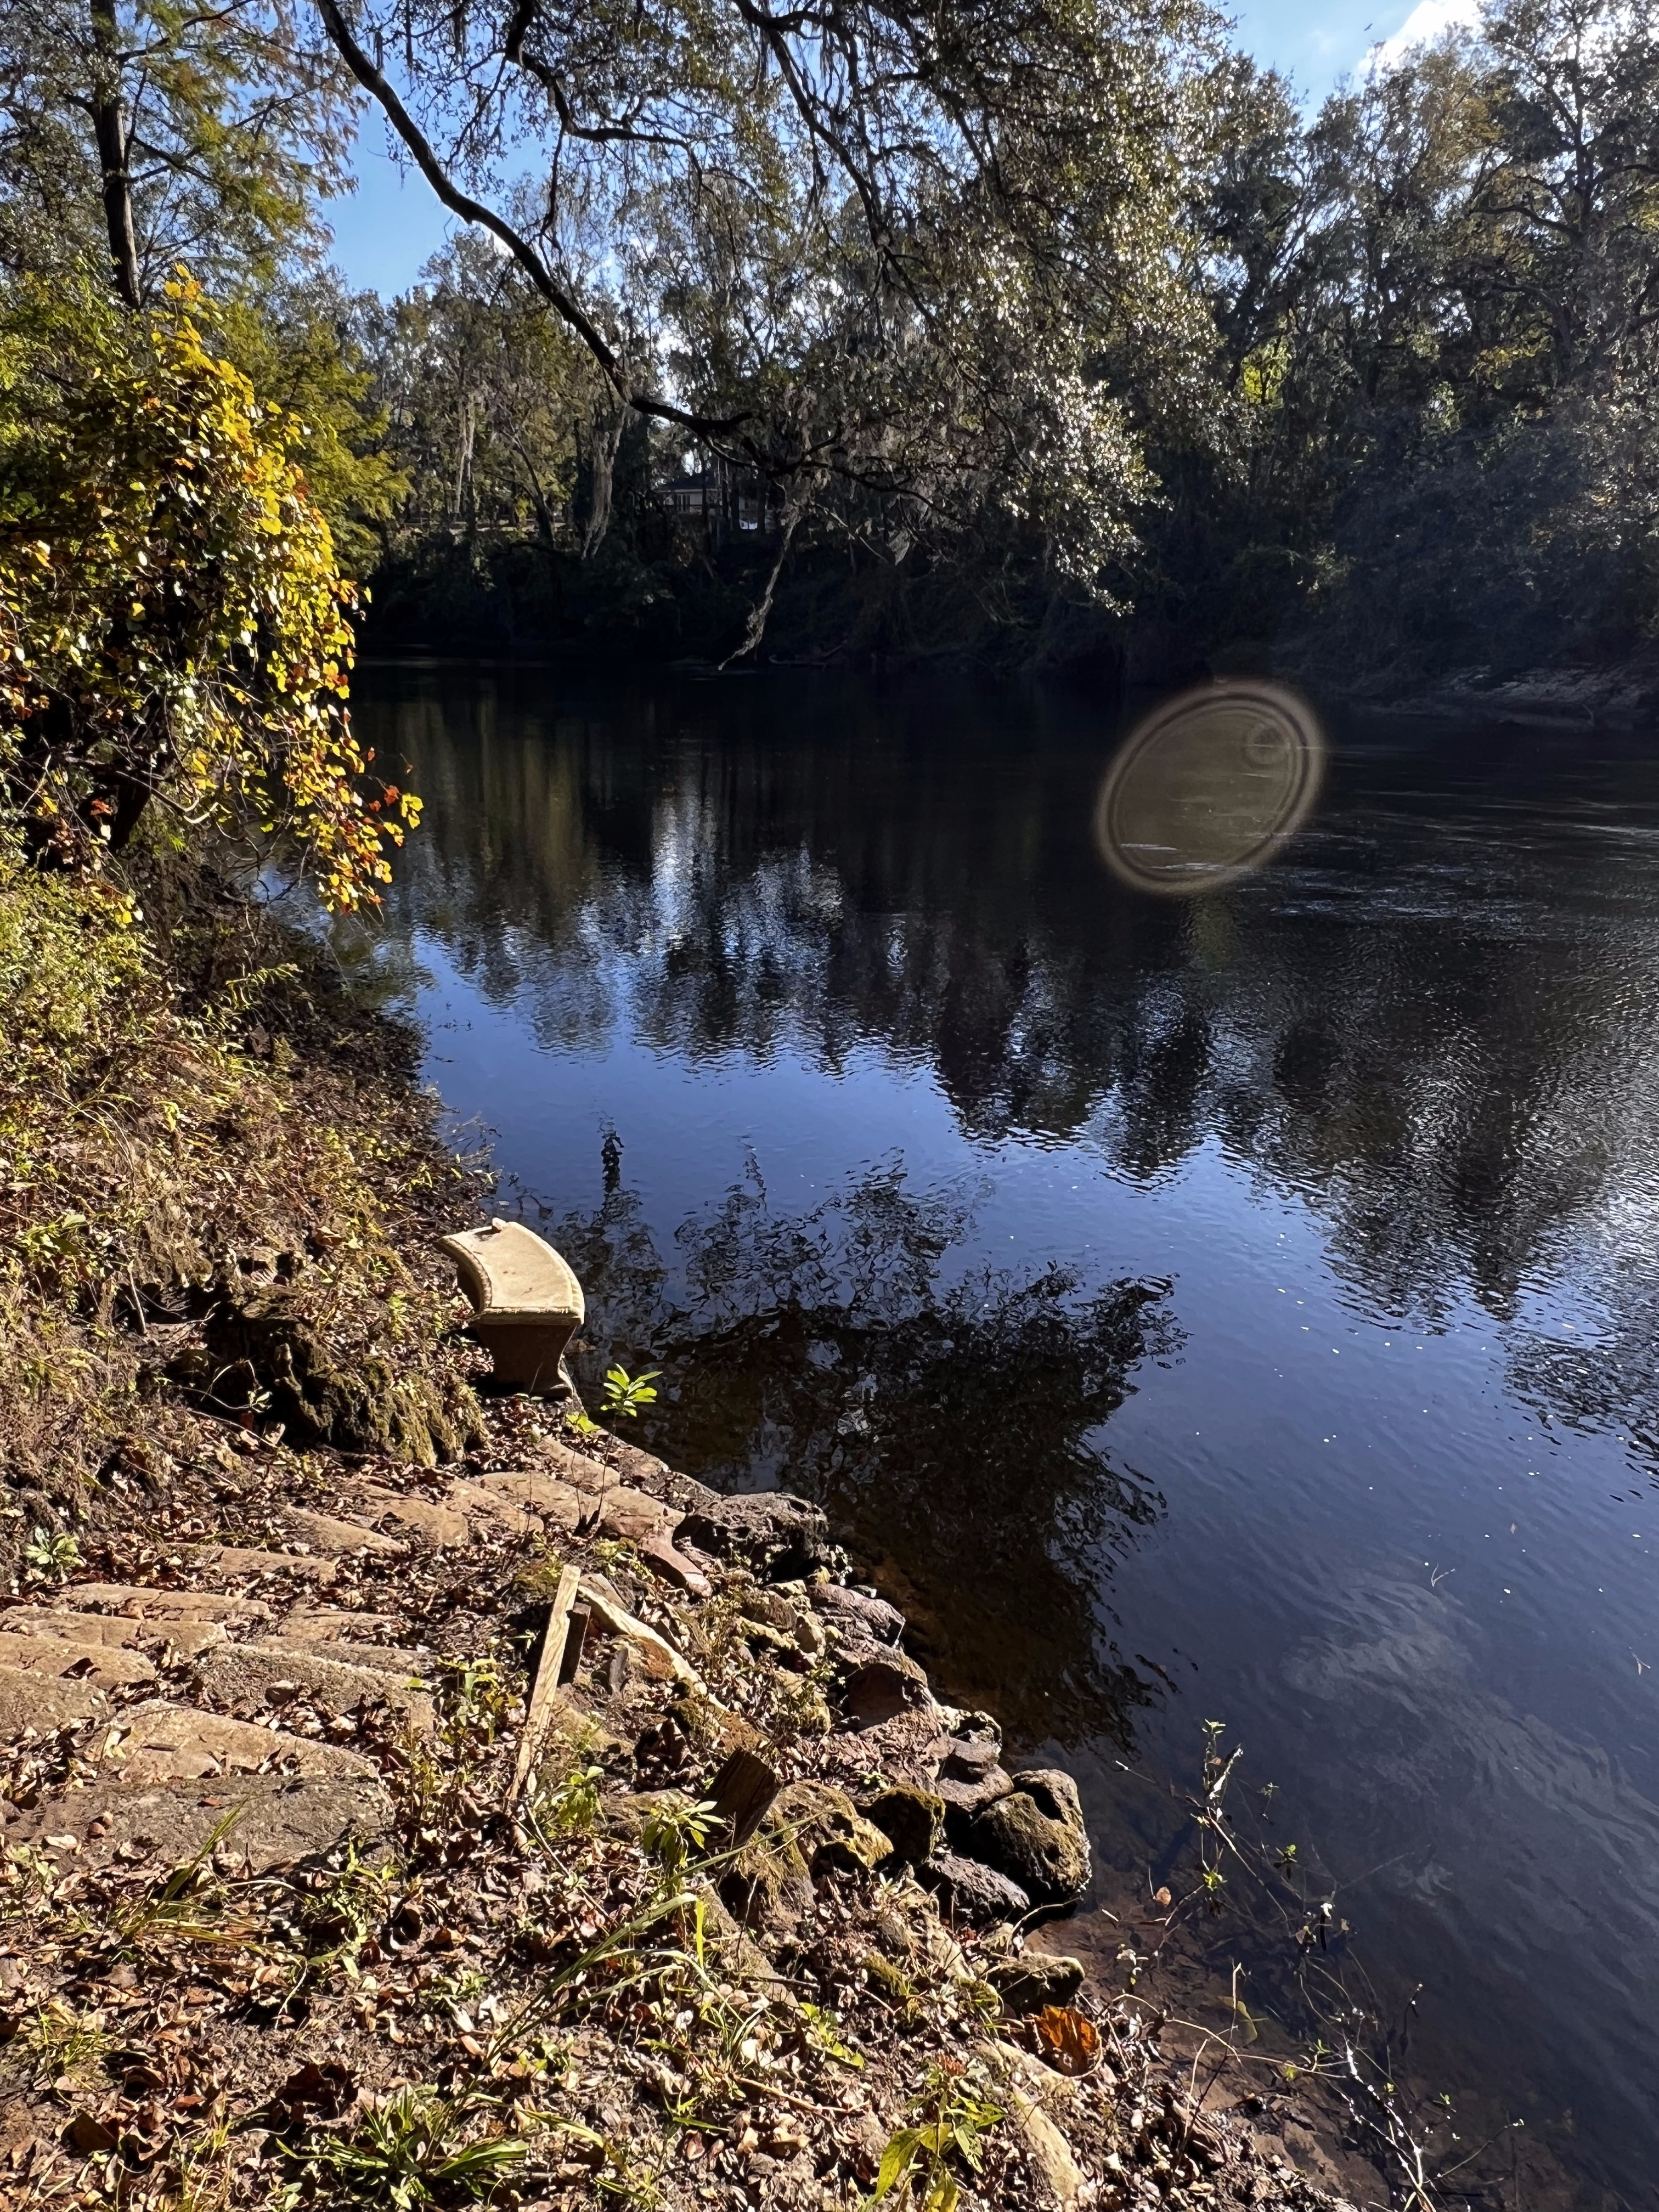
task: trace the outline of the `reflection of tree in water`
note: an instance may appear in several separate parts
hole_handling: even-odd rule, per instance
[[[724,1488],[775,1481],[820,1499],[907,1607],[955,1697],[993,1705],[1013,1735],[1027,1741],[1103,1734],[1124,1741],[1147,1688],[1105,1639],[1101,1585],[1111,1557],[1158,1517],[1162,1498],[1109,1462],[1098,1436],[1139,1360],[1169,1351],[1175,1332],[1157,1305],[1164,1285],[1125,1281],[1091,1290],[1061,1268],[949,1276],[949,1257],[971,1225],[971,1202],[962,1195],[914,1194],[896,1168],[872,1172],[806,1212],[774,1212],[757,1171],[678,1230],[679,1295],[629,1193],[617,1188],[595,1214],[560,1221],[553,1232],[586,1284],[603,1356],[665,1368],[672,1397],[649,1435],[681,1465]],[[589,1355],[590,1383],[605,1363]]]
[[[405,928],[417,917],[486,997],[521,1006],[544,1042],[587,1050],[615,1031],[691,1061],[795,1051],[833,1072],[860,1046],[929,1068],[969,1135],[1083,1141],[1136,1181],[1159,1177],[1209,1139],[1276,1189],[1304,1194],[1369,1309],[1431,1326],[1470,1293],[1499,1321],[1659,1154],[1659,971],[1648,859],[1551,818],[1573,771],[1556,756],[1530,771],[1511,737],[1490,757],[1460,736],[1455,771],[1482,793],[1476,819],[1443,757],[1338,763],[1320,822],[1263,875],[1179,911],[1115,887],[1095,858],[1088,817],[1110,733],[1087,708],[932,684],[910,694],[827,684],[618,695],[467,676],[450,690],[423,678],[363,704],[366,731],[387,757],[406,752],[432,802],[430,831],[411,843],[394,901]],[[1653,771],[1632,753],[1589,793],[1601,819],[1651,811]],[[1628,1206],[1605,1240],[1616,1271],[1628,1239]],[[1559,1360],[1534,1362],[1541,1386],[1579,1377]]]

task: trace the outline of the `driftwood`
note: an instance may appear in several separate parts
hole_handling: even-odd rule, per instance
[[[520,1737],[509,1799],[513,1802],[521,1795],[534,1767],[550,1717],[550,1709],[560,1682],[571,1615],[580,1589],[580,1571],[572,1565],[562,1569],[549,1614],[523,1731]]]

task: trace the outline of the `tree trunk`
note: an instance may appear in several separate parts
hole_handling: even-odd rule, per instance
[[[90,21],[96,62],[92,106],[95,137],[102,174],[102,198],[116,287],[125,306],[136,311],[142,302],[131,200],[126,120],[121,94],[121,70],[114,0],[90,0]]]

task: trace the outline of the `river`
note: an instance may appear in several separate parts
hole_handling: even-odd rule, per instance
[[[1324,787],[1300,832],[1261,866],[1198,897],[1154,896],[1102,865],[1095,799],[1132,711],[1080,692],[799,673],[605,682],[546,670],[403,666],[359,673],[359,728],[427,799],[374,953],[386,991],[417,1012],[447,1108],[490,1136],[502,1194],[567,1251],[589,1291],[585,1386],[612,1359],[663,1373],[639,1439],[720,1486],[789,1485],[824,1500],[957,1702],[992,1707],[1017,1743],[1079,1777],[1102,1866],[1099,1893],[1066,1932],[1109,1963],[1127,1897],[1194,1882],[1191,1821],[1171,1791],[1197,1784],[1209,1721],[1243,1753],[1231,1785],[1333,1904],[1334,1954],[1363,1961],[1386,2020],[1417,1997],[1408,2069],[1426,2093],[1448,2086],[1525,2193],[1536,2157],[1584,2208],[1659,2206],[1659,747],[1601,734],[1334,720]],[[1194,1920],[1192,1939],[1269,2014],[1289,1986],[1242,1913]]]

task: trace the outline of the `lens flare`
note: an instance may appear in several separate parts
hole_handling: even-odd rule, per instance
[[[1109,766],[1097,803],[1094,832],[1103,860],[1120,879],[1136,890],[1167,896],[1190,896],[1219,887],[1264,865],[1305,821],[1317,799],[1327,753],[1322,730],[1306,702],[1282,686],[1261,681],[1231,679],[1205,685],[1162,704],[1134,727]]]

